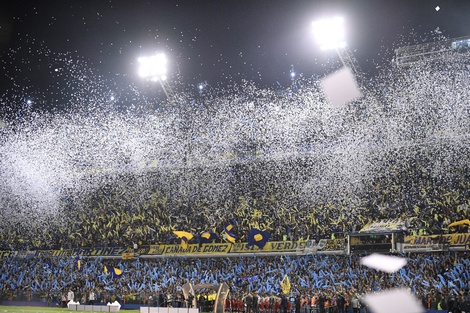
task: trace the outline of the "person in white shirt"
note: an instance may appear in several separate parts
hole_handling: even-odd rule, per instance
[[[74,293],[70,288],[67,294],[67,300],[68,302],[73,301],[74,301]]]
[[[93,289],[91,289],[89,293],[88,302],[89,305],[93,305],[96,299],[96,297],[95,293]]]

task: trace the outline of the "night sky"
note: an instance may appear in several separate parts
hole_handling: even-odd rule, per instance
[[[399,1],[369,0],[326,1],[312,0],[248,0],[242,1],[226,0],[206,1],[184,0],[124,1],[120,0],[92,1],[49,0],[45,1],[3,1],[0,8],[0,46],[2,54],[25,45],[25,38],[39,42],[54,53],[71,53],[77,58],[85,60],[95,73],[111,79],[124,79],[126,84],[139,84],[141,80],[137,75],[137,57],[165,52],[170,60],[170,81],[178,81],[180,85],[193,88],[203,81],[212,86],[245,80],[254,81],[259,87],[284,86],[289,84],[291,70],[306,77],[323,76],[338,59],[335,53],[330,51],[320,51],[313,39],[311,27],[312,21],[325,16],[343,16],[347,26],[347,41],[364,72],[373,77],[379,66],[388,65],[393,55],[393,50],[402,45],[432,41],[443,36],[450,38],[470,35],[470,1],[408,0]],[[4,92],[8,83],[1,74],[2,84],[0,95]]]

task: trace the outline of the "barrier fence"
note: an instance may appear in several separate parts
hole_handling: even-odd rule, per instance
[[[154,297],[150,298],[145,292],[130,294],[115,297],[109,292],[97,293],[97,299],[93,304],[97,306],[106,306],[107,302],[112,302],[116,300],[124,307],[140,308],[140,312],[170,313],[185,312],[212,312],[212,308],[208,307],[190,308],[183,304],[178,308],[176,303],[158,303]],[[0,304],[28,305],[58,307],[67,307],[66,303],[61,301],[63,294],[57,293],[52,294],[31,292],[31,291],[18,290],[16,291],[0,291]],[[231,313],[246,313],[247,311],[242,299],[236,299],[230,298],[226,300],[224,312]],[[256,311],[252,310],[250,312],[265,313],[282,313],[282,309],[279,302],[275,302],[270,304],[261,302]],[[436,310],[431,303],[430,298],[420,299],[423,304],[427,309],[427,312],[447,312],[448,310],[447,304],[452,296],[445,296],[439,299],[442,306],[442,311]],[[303,305],[300,309],[300,313],[314,313],[319,312],[317,306]],[[75,292],[75,300],[83,304],[88,304],[85,293]],[[335,303],[330,303],[325,311],[330,313],[339,312]],[[288,313],[296,313],[293,303],[289,302]],[[470,296],[465,296],[461,301],[466,301],[467,305],[470,300]]]
[[[52,293],[38,292],[33,292],[30,290],[24,290],[6,291],[2,290],[0,293],[0,304],[13,302],[24,303],[32,303],[46,306],[63,307],[67,307],[66,292],[62,293],[56,292]],[[121,295],[117,295],[111,292],[101,292],[99,293],[95,293],[97,299],[92,302],[96,305],[104,305],[117,301],[123,305],[129,304],[148,305],[156,305],[153,297],[145,292],[133,293],[124,293]],[[74,301],[82,304],[86,304],[90,303],[85,292],[76,291],[75,293]]]

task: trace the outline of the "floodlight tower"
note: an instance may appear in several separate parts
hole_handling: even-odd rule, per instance
[[[344,66],[350,69],[358,81],[362,81],[363,75],[359,65],[351,50],[349,49],[345,39],[344,20],[340,17],[334,17],[336,18],[322,19],[312,23],[315,38],[319,45],[321,50],[336,50],[337,53],[343,65]]]
[[[138,72],[141,77],[146,78],[152,81],[158,81],[161,85],[164,92],[166,96],[170,101],[173,96],[173,92],[167,80],[167,65],[168,61],[164,53],[160,53],[149,57],[141,57],[137,59],[140,65]]]

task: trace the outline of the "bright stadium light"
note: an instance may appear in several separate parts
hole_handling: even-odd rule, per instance
[[[161,85],[166,96],[170,101],[173,96],[173,92],[167,80],[167,66],[168,62],[166,57],[164,53],[160,53],[149,57],[141,57],[137,59],[140,65],[138,70],[139,76],[149,79],[153,81],[158,81]]]
[[[357,80],[361,80],[363,75],[359,65],[352,52],[349,48],[346,42],[345,35],[344,19],[341,17],[335,17],[333,18],[326,18],[313,22],[312,25],[314,36],[319,45],[322,50],[335,50],[337,53],[343,65],[352,71]]]
[[[344,22],[343,18],[339,17],[334,17],[336,18],[323,19],[316,21],[312,23],[313,28],[314,36],[319,45],[322,50],[330,50],[340,49],[346,47],[345,34],[344,26]]]
[[[363,76],[357,61],[346,43],[345,37],[344,20],[340,17],[323,19],[313,22],[312,25],[315,39],[319,45],[321,50],[335,50],[343,66],[342,69],[326,76],[321,81],[321,85],[332,106],[337,107],[342,106],[347,103],[356,100],[362,96],[360,88],[361,81]]]
[[[147,57],[139,57],[138,61],[140,65],[139,70],[139,75],[144,78],[148,78],[155,81],[162,81],[166,80],[167,76],[167,58],[162,52],[153,56]]]

